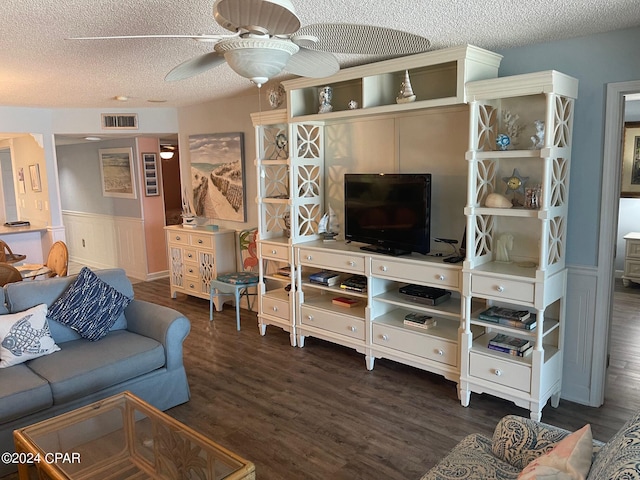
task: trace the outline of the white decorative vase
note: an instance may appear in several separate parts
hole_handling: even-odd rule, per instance
[[[408,70],[405,70],[405,76],[404,80],[401,85],[401,89],[398,96],[396,97],[396,101],[398,104],[409,103],[415,101],[416,97],[412,89],[412,88],[408,72]]]

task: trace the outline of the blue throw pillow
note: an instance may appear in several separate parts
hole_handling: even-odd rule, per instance
[[[96,341],[105,336],[132,299],[124,295],[100,279],[88,267],[83,267],[75,280],[55,302],[50,306],[47,316],[50,319],[66,325],[79,333],[82,337],[92,341]]]

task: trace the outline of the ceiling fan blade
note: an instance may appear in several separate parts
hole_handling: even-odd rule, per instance
[[[251,31],[266,33],[273,35],[287,35],[296,32],[300,26],[300,21],[295,13],[293,5],[290,0],[216,0],[213,8],[214,18],[222,27],[235,32],[241,28]]]
[[[225,62],[224,56],[219,53],[214,51],[188,60],[173,68],[165,77],[165,81],[174,81],[186,79],[195,76],[215,67]]]
[[[307,48],[329,52],[345,54],[363,54],[381,56],[396,56],[424,52],[430,48],[430,41],[422,36],[384,27],[365,25],[341,23],[334,24],[314,24],[301,27],[291,38],[296,44],[296,37],[307,36],[316,37],[318,42],[304,42],[303,45]]]
[[[224,38],[232,37],[237,35],[204,34],[188,35],[158,34],[151,34],[147,35],[127,35],[107,36],[85,37],[72,37],[67,39],[72,40],[100,40],[123,39],[135,39],[158,38],[187,38],[202,42],[216,42]]]
[[[301,48],[298,52],[290,57],[284,69],[288,72],[297,75],[305,77],[319,78],[329,76],[339,71],[339,63],[333,54],[326,52],[311,50],[305,48]]]

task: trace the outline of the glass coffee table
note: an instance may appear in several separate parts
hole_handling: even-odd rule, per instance
[[[21,480],[32,478],[49,479],[181,479],[224,480],[255,479],[255,469],[254,464],[227,450],[128,392],[124,392],[109,398],[21,429],[14,431],[15,459],[19,461],[19,476]]]

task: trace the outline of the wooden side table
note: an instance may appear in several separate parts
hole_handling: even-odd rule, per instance
[[[629,287],[631,282],[640,283],[640,232],[631,232],[624,236],[625,242],[625,256],[623,280],[623,284],[625,287]]]

